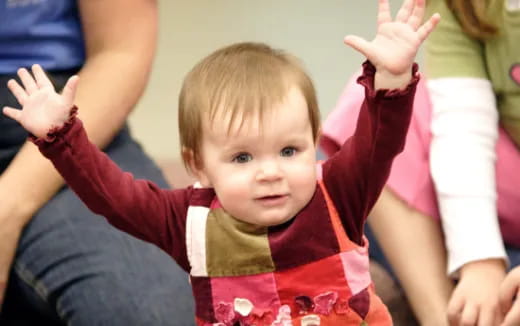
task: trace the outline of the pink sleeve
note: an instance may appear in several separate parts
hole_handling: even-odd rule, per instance
[[[335,107],[324,122],[322,128],[322,134],[320,142],[320,146],[325,153],[330,156],[338,150],[348,137],[354,133],[360,109],[364,99],[364,87],[357,83],[357,79],[361,74],[361,69],[352,76],[344,88],[342,93]]]

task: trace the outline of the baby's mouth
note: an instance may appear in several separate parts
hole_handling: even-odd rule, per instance
[[[261,199],[274,199],[282,197],[284,195],[268,195],[270,196],[265,196],[258,198]]]
[[[278,195],[272,195],[264,196],[256,198],[257,201],[266,206],[276,206],[285,203],[289,196],[286,194],[282,194]]]

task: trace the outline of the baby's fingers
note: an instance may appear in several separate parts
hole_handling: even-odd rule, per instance
[[[67,82],[63,89],[62,94],[62,95],[64,99],[67,103],[71,104],[73,103],[79,78],[77,75],[73,75],[75,76],[70,77]]]
[[[415,6],[415,0],[405,0],[402,6],[398,12],[395,20],[399,22],[406,23],[410,17]]]
[[[19,103],[23,106],[28,96],[26,92],[20,85],[16,80],[12,79],[8,81],[7,85],[9,89],[13,94]]]
[[[425,11],[425,0],[416,0],[414,8],[412,13],[409,19],[408,18],[408,23],[414,30],[418,29],[423,19]]]
[[[40,65],[36,64],[35,63],[32,67],[32,72],[35,77],[38,88],[51,87],[53,88],[53,85],[45,73]]]
[[[388,1],[389,0],[379,0],[378,5],[378,15],[377,19],[378,25],[389,22],[393,21],[392,20],[390,12],[390,7]]]
[[[371,43],[362,38],[354,35],[349,35],[344,38],[344,43],[350,46],[362,54],[369,59],[371,58]]]
[[[432,17],[421,26],[417,31],[420,41],[423,42],[433,30],[439,22],[441,17],[438,13],[435,13]]]
[[[20,78],[27,94],[30,95],[37,91],[38,87],[32,75],[24,68],[22,68],[18,70],[18,75]]]
[[[11,107],[7,107],[7,106],[3,108],[3,113],[8,117],[20,123],[21,115],[22,115],[22,111]]]

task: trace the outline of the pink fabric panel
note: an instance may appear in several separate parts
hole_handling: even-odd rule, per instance
[[[280,301],[277,292],[274,275],[270,273],[263,273],[255,275],[232,277],[217,277],[211,279],[211,284],[213,296],[213,302],[216,308],[221,302],[233,304],[235,297],[231,294],[236,293],[241,293],[242,299],[249,299],[255,308],[260,309],[274,308],[278,309],[280,306]]]
[[[334,109],[323,123],[322,133],[322,137],[326,137],[331,139],[338,144],[343,144],[345,140],[353,134],[362,102],[364,98],[364,88],[356,82],[356,81],[362,71],[358,71],[348,82],[343,91]]]
[[[345,275],[353,296],[359,293],[365,289],[370,285],[371,281],[369,270],[369,266],[368,247],[362,247],[364,248],[359,248],[349,251],[340,253]],[[364,242],[368,243],[365,237]]]
[[[211,201],[210,208],[211,210],[218,209],[218,208],[222,208],[221,204],[220,203],[216,197],[215,198],[212,202]]]

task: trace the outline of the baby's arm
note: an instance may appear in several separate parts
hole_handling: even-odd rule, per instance
[[[89,140],[80,120],[76,118],[73,103],[78,77],[70,77],[61,95],[56,93],[53,86],[40,66],[36,65],[32,68],[34,79],[25,68],[18,71],[24,87],[13,80],[9,82],[8,86],[22,106],[22,110],[11,108],[4,108],[3,113],[21,124],[26,130],[32,134],[32,138],[44,155],[49,158],[68,184],[93,212],[105,216],[109,222],[122,230],[140,238],[154,243],[172,254],[170,241],[172,237],[181,240],[183,225],[180,221],[186,216],[183,208],[187,194],[186,190],[169,191],[160,189],[157,185],[145,180],[135,180],[130,173],[125,173]]]
[[[354,135],[348,139],[337,154],[323,165],[323,179],[336,205],[351,239],[359,243],[364,222],[371,208],[377,199],[387,179],[393,159],[403,148],[411,115],[415,88],[418,78],[413,68],[415,56],[420,45],[439,21],[439,15],[434,15],[424,25],[420,25],[424,11],[424,0],[406,0],[394,21],[390,18],[388,0],[379,0],[378,33],[372,43],[355,36],[347,36],[344,41],[364,54],[370,62],[365,64],[363,76],[357,81],[365,87],[365,99],[362,105]]]

